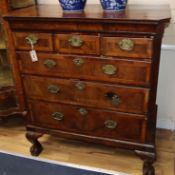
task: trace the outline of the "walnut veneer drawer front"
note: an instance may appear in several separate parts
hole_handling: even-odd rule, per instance
[[[65,77],[69,78],[69,77],[82,79],[95,80],[110,82],[117,83],[129,84],[138,85],[149,85],[150,81],[150,74],[151,64],[150,62],[136,61],[122,60],[118,59],[102,58],[96,57],[78,56],[66,56],[55,54],[46,54],[38,53],[38,62],[33,63],[28,52],[18,52],[18,58],[21,72],[29,74],[48,75],[60,77]]]
[[[56,50],[60,52],[61,53],[66,53],[66,54],[70,53],[85,54],[99,55],[100,53],[100,37],[95,35],[87,35],[69,34],[57,34],[55,37],[55,44]]]
[[[114,37],[103,37],[102,40],[102,54],[105,55],[110,56],[114,56],[136,58],[150,58],[152,57],[153,45],[153,40],[148,38],[132,38]]]
[[[82,81],[51,78],[32,76],[25,76],[23,77],[25,88],[26,94],[29,98],[46,100],[56,102],[76,104],[91,106],[101,108],[116,110],[125,112],[142,113],[147,112],[149,89],[143,88],[134,88],[125,86],[121,86],[106,84],[91,82]]]
[[[87,108],[80,106],[64,105],[44,102],[34,101],[30,101],[29,105],[32,111],[33,118],[35,122],[44,127],[62,130],[63,131],[75,132],[100,137],[119,139],[130,140],[138,142],[144,142],[145,138],[146,120],[144,116],[138,115],[133,115],[102,110],[98,110],[90,108]],[[129,127],[127,126],[129,122]]]
[[[15,32],[13,33],[15,44],[16,49],[23,50],[31,50],[31,44],[32,44],[35,50],[42,51],[53,51],[53,48],[52,35],[47,33],[27,33],[19,32]]]
[[[156,159],[155,135],[156,131],[157,107],[156,102],[161,43],[165,27],[170,20],[170,12],[166,5],[160,6],[132,5],[128,4],[123,14],[113,13],[104,13],[100,5],[87,5],[86,9],[83,13],[71,14],[67,14],[63,13],[60,7],[56,7],[52,5],[31,7],[13,11],[2,17],[6,20],[8,47],[11,53],[9,55],[14,74],[17,96],[19,107],[19,112],[23,115],[27,114],[28,123],[26,137],[32,144],[30,151],[32,155],[37,156],[40,154],[43,148],[38,139],[44,134],[52,134],[60,137],[95,143],[132,150],[144,160],[143,171],[143,175],[156,175],[152,164]],[[29,53],[32,43],[37,51],[38,60],[32,63]],[[10,36],[14,36],[15,44],[12,37]]]

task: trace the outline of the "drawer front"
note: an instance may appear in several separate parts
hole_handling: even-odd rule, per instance
[[[55,37],[55,46],[57,51],[61,53],[67,53],[65,54],[71,53],[82,54],[99,55],[100,53],[100,38],[99,36],[91,35],[80,35],[74,34],[57,34]]]
[[[138,115],[132,115],[121,113],[114,112],[110,111],[100,110],[93,109],[80,106],[64,105],[52,103],[45,102],[31,101],[29,105],[31,109],[32,113],[32,117],[34,121],[37,125],[49,128],[61,130],[71,132],[75,132],[88,135],[107,138],[127,140],[139,142],[145,142],[146,119],[144,116]]]
[[[152,58],[153,43],[153,39],[145,38],[132,38],[114,37],[103,37],[102,40],[102,54],[108,56],[117,56],[121,57],[138,58]]]
[[[143,113],[147,112],[149,90],[144,88],[133,88],[125,86],[119,86],[106,84],[89,82],[74,80],[70,80],[50,78],[46,78],[31,76],[24,76],[24,81],[25,89],[26,93],[29,98],[46,100],[56,102],[58,102],[84,105],[101,108],[109,109],[126,112]]]
[[[16,107],[16,102],[17,104],[16,99],[17,101],[15,94],[15,90],[10,87],[4,87],[2,88],[1,86],[0,91],[0,113],[4,111],[4,112],[9,110],[10,111],[9,109],[15,107]]]
[[[115,83],[119,83],[137,85],[143,85],[148,86],[150,82],[150,74],[151,62],[136,61],[132,61],[115,59],[92,57],[76,56],[67,56],[48,54],[44,54],[38,53],[38,57],[39,61],[34,63],[31,60],[30,55],[26,52],[19,52],[18,54],[20,69],[22,73],[33,74],[43,75],[47,75],[70,78],[69,77],[75,78],[92,80],[105,81]]]
[[[31,44],[32,44],[35,50],[42,51],[53,51],[53,47],[52,36],[51,34],[43,33],[28,33],[16,32],[14,33],[13,33],[16,49],[23,50],[31,50]]]

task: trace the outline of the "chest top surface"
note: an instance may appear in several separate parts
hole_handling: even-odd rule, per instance
[[[25,20],[49,20],[67,20],[67,21],[71,20],[75,20],[84,21],[84,20],[97,21],[106,20],[114,22],[117,21],[121,21],[128,22],[132,21],[153,22],[159,22],[163,21],[164,22],[168,22],[170,19],[170,13],[169,6],[163,5],[154,6],[146,5],[128,5],[125,11],[118,13],[105,13],[102,9],[100,5],[87,5],[84,12],[82,13],[64,13],[59,5],[38,5],[38,6],[26,8],[24,9],[18,10],[11,12],[5,16],[5,19],[12,20]]]

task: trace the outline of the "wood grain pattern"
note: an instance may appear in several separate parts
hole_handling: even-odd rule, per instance
[[[161,42],[165,26],[170,20],[169,12],[165,6],[152,7],[129,5],[124,13],[110,14],[105,13],[96,6],[88,6],[84,13],[80,14],[63,14],[59,6],[41,6],[35,8],[31,7],[8,14],[4,18],[9,23],[9,41],[12,40],[10,47],[13,52],[11,58],[17,84],[17,88],[21,109],[26,109],[30,112],[27,116],[28,119],[27,132],[31,142],[40,145],[34,133],[45,133],[69,139],[74,139],[83,141],[103,144],[132,150],[144,160],[143,169],[143,175],[155,175],[153,164],[156,159],[155,134],[157,109],[156,102],[157,85],[160,56]],[[48,68],[41,66],[41,59],[32,69],[32,64],[24,61],[21,57],[28,58],[24,53],[15,54],[15,47],[13,38],[11,37],[12,33],[27,33],[39,33],[42,37],[45,35],[46,42],[42,41],[39,56],[44,61],[51,58],[50,62],[44,64]],[[64,110],[66,117],[70,112],[81,124],[82,122],[77,116],[74,108],[67,109],[64,105],[77,105],[88,109],[92,114],[92,118],[87,118],[88,129],[84,128],[87,133],[78,133],[82,128],[78,125],[73,126],[68,122],[63,126],[58,126],[62,129],[57,129],[50,119],[49,114],[52,110],[56,110],[57,104],[59,110]],[[80,59],[81,55],[86,62],[88,59],[90,66],[84,67],[82,72],[77,73],[70,63],[75,57]],[[118,126],[122,132],[108,135],[104,132],[104,128],[100,130],[95,128],[102,127],[102,123],[106,120],[105,125],[110,128],[116,127],[116,122],[111,121],[115,119],[120,125]],[[122,79],[112,79],[101,74],[95,74],[95,70],[100,73],[101,65],[107,74],[113,75],[117,72],[116,66],[119,65],[118,72]],[[116,48],[116,39],[117,43],[124,38],[135,42],[133,47],[131,41],[119,43],[125,47]],[[36,150],[37,156],[41,151],[40,146],[33,146],[30,148]],[[57,113],[53,115],[58,120],[62,120],[63,114]],[[34,105],[24,103],[31,99],[33,104],[42,105],[36,109]],[[40,116],[44,116],[49,123],[47,129],[47,125]],[[24,41],[24,37],[22,43],[18,50],[22,52]],[[59,59],[64,63],[58,70],[57,66],[60,64]],[[95,129],[93,136],[86,134],[92,132]],[[96,55],[100,57],[86,56],[88,55]],[[143,118],[138,116],[138,114],[146,116]],[[77,64],[84,66],[81,61]],[[43,54],[50,51],[50,54],[45,55]],[[112,114],[108,120],[108,113]],[[43,112],[40,107],[47,110]],[[51,101],[54,105],[48,105]],[[125,112],[119,115],[118,112]],[[120,51],[124,49],[130,51]],[[104,68],[107,63],[111,63]],[[37,65],[39,65],[39,69],[37,71]],[[50,37],[52,41],[48,42]],[[53,49],[47,50],[47,47]],[[55,72],[51,71],[55,68]],[[38,100],[43,102],[38,103]],[[35,150],[30,153],[35,153]],[[93,13],[91,12],[96,8]]]
[[[16,65],[14,61],[11,60],[10,62],[6,61],[7,57],[11,57],[14,53],[14,49],[11,47],[13,40],[12,42],[11,38],[6,47],[6,43],[5,43],[8,39],[11,34],[9,34],[9,25],[2,19],[2,15],[13,10],[15,9],[13,8],[21,8],[26,7],[32,5],[34,5],[36,1],[34,0],[0,0],[0,19],[2,24],[3,32],[0,31],[0,35],[4,35],[0,37],[0,39],[1,51],[3,50],[3,52],[8,53],[8,56],[4,56],[4,54],[0,55],[1,62],[3,59],[3,63],[4,64],[0,63],[2,67],[1,72],[2,78],[0,78],[1,83],[0,92],[0,118],[4,120],[10,117],[15,117],[13,116],[18,115],[24,116],[26,112],[22,111],[22,112],[18,109],[22,107],[22,102],[21,104],[22,98],[19,99],[20,106],[19,108],[17,97],[21,92],[20,90],[16,92],[16,88],[21,89],[17,87],[18,86],[17,84],[15,88],[13,80],[11,73],[11,69],[9,65],[10,63],[15,65]],[[13,71],[15,78],[16,76],[15,72],[16,73],[13,68]],[[19,84],[19,77],[15,79],[17,80]],[[18,94],[16,97],[16,93]],[[2,55],[3,58],[1,58]]]
[[[0,88],[0,111],[4,111],[9,110],[7,109],[17,107],[15,95],[15,88],[14,90],[13,86],[9,87],[11,86],[7,87]],[[0,113],[1,115],[1,112]]]
[[[75,132],[81,134],[87,134],[93,137],[94,136],[98,137],[118,139],[131,141],[140,142],[144,143],[145,137],[145,129],[144,125],[146,124],[146,120],[145,116],[139,115],[131,115],[122,113],[112,112],[113,111],[98,110],[94,108],[88,108],[80,106],[65,105],[36,101],[30,101],[29,103],[30,109],[32,113],[33,122],[38,124],[38,125],[46,128],[50,128],[54,129],[63,130],[70,132]],[[105,126],[105,121],[111,120],[117,123],[116,128],[110,129]],[[55,119],[53,115],[56,111],[63,115],[63,119],[59,121]],[[87,113],[83,115],[80,111],[82,109],[86,110]],[[129,121],[131,127],[128,127],[127,121]]]
[[[142,161],[135,156],[131,151],[114,148],[109,147],[95,144],[90,144],[69,139],[69,141],[56,137],[48,135],[44,135],[40,140],[45,150],[40,154],[40,159],[46,159],[53,160],[59,162],[71,163],[80,165],[106,169],[107,170],[126,173],[136,175],[142,175],[141,168],[142,170]],[[26,131],[24,122],[20,119],[15,118],[10,120],[6,124],[1,124],[0,131],[0,148],[5,151],[15,153],[22,154],[26,156],[30,156],[28,148],[31,144],[24,138],[25,129]],[[175,162],[175,132],[164,130],[158,129],[156,138],[157,148],[157,161],[155,164],[156,175],[175,175],[175,168],[174,170]]]
[[[127,8],[127,12],[121,13],[117,13],[109,14],[103,13],[102,8],[97,5],[90,5],[86,7],[86,13],[78,14],[67,14],[63,13],[59,6],[51,5],[41,5],[36,8],[30,7],[24,10],[18,10],[18,13],[13,13],[9,14],[4,17],[6,19],[10,19],[13,15],[13,19],[21,19],[19,20],[15,20],[11,21],[11,25],[12,29],[17,30],[41,30],[41,24],[43,31],[53,31],[57,32],[59,31],[63,32],[68,31],[75,32],[80,31],[91,33],[97,32],[101,32],[108,33],[108,31],[115,33],[123,34],[125,32],[130,32],[144,36],[154,35],[160,34],[164,31],[157,28],[157,22],[162,23],[160,24],[165,25],[163,23],[170,20],[170,13],[168,10],[169,6],[156,6],[152,7],[143,5],[129,5]],[[45,22],[45,18],[47,19],[47,23]],[[100,20],[104,20],[102,24]],[[66,23],[63,21],[66,20]],[[86,17],[86,21],[84,20]],[[23,21],[21,24],[21,20]]]
[[[101,23],[97,21],[92,24],[92,22],[88,21],[85,24],[83,20],[77,21],[75,21],[67,20],[67,22],[59,21],[59,24],[57,21],[53,22],[54,21],[48,21],[47,24],[42,20],[38,19],[38,21],[26,20],[28,18],[22,18],[20,19],[24,22],[21,23],[20,21],[16,20],[17,21],[12,21],[11,24],[12,29],[17,30],[41,30],[40,25],[42,25],[42,30],[48,33],[51,29],[52,30],[56,32],[73,32],[77,33],[77,31],[82,32],[89,32],[93,34],[95,32],[102,32],[106,33],[109,31],[113,33],[119,34],[123,34],[123,30],[125,32],[131,32],[134,34],[139,34],[143,37],[144,35],[149,36],[149,33],[153,34],[151,35],[156,35],[157,33],[156,23],[149,23],[149,26],[143,22],[140,21],[139,23],[135,22],[136,23],[131,23],[129,27],[126,23],[120,22],[115,21],[115,23],[111,21],[110,24],[108,20],[108,22]]]
[[[86,6],[86,10],[85,13],[67,14],[62,11],[60,6],[52,5],[47,5],[49,4],[45,5],[38,5],[38,8],[32,7],[25,9],[18,10],[18,12],[13,12],[9,14],[5,15],[7,16],[5,17],[10,19],[13,15],[14,20],[16,18],[21,18],[25,19],[30,17],[37,20],[41,20],[45,18],[48,20],[54,19],[57,20],[61,19],[74,20],[76,19],[76,21],[85,19],[90,19],[91,22],[103,20],[105,23],[105,21],[117,23],[118,22],[127,21],[138,22],[157,22],[155,21],[164,22],[170,19],[171,14],[170,16],[169,6],[167,5],[143,5],[133,4],[135,5],[129,4],[127,7],[127,12],[125,11],[121,13],[115,13],[111,14],[107,13],[103,13],[102,9],[99,5],[95,4],[91,4]]]
[[[2,13],[3,14],[9,11],[9,9],[10,9],[8,5],[8,1],[6,0],[1,0],[0,3],[0,15]]]
[[[146,113],[148,110],[149,93],[149,89],[143,88],[138,88],[123,86],[119,86],[111,84],[105,84],[94,82],[82,81],[74,80],[70,80],[51,78],[43,77],[45,78],[34,76],[23,76],[23,79],[25,88],[25,92],[28,98],[46,100],[54,102],[70,103],[94,107],[109,109],[126,112],[140,113],[141,114]],[[117,105],[113,104],[111,99],[108,95],[108,93],[116,94],[120,99],[121,102]],[[59,88],[58,92],[54,94],[49,91],[48,88],[51,84]],[[78,83],[85,85],[85,87],[82,91],[77,88]]]
[[[91,80],[95,81],[95,80],[108,82],[126,84],[132,85],[136,85],[149,86],[150,84],[151,68],[151,62],[147,61],[135,61],[123,59],[123,60],[115,58],[107,57],[97,57],[73,55],[65,56],[67,55],[56,54],[38,53],[38,62],[33,63],[30,56],[28,52],[18,52],[17,55],[19,61],[20,71],[23,73],[28,74],[43,75],[47,75],[56,77],[60,77],[82,79]],[[108,75],[104,73],[103,68],[106,65],[113,65],[116,69],[116,73],[113,75]],[[56,65],[51,68],[47,67],[45,63],[47,60],[54,61]],[[76,59],[80,60],[80,66],[75,64]]]
[[[26,37],[33,35],[36,37],[37,37],[38,40],[36,44],[34,44],[34,49],[38,51],[52,51],[53,49],[52,35],[51,34],[43,33],[31,33],[33,32],[29,33],[19,32],[14,32],[13,34],[14,38],[14,42],[15,42],[16,49],[26,50],[30,50],[32,49],[30,44],[27,42]]]
[[[132,50],[130,51],[126,51],[121,49],[119,45],[120,41],[122,41],[122,39],[126,39],[124,38],[126,37],[103,37],[102,40],[103,49],[102,52],[104,55],[111,56],[125,57],[134,58],[152,58],[152,54],[153,48],[152,50],[153,45],[153,41],[152,39],[144,38],[126,38],[129,39],[134,43],[134,46]]]
[[[13,37],[12,32],[11,34],[9,23],[6,21],[4,21],[4,24],[6,28],[5,33],[5,35],[6,37],[9,42],[7,42],[7,49],[8,47],[7,51],[9,56],[10,64],[13,66],[12,71],[14,79],[16,94],[18,100],[17,101],[18,107],[18,111],[24,113],[22,112],[26,111],[24,105],[25,107],[25,104],[23,94],[23,88],[20,75],[18,68],[18,64],[16,58],[16,51],[14,45],[14,40],[12,39]],[[14,58],[16,59],[13,59]]]
[[[88,35],[74,34],[56,34],[55,37],[55,47],[56,51],[57,51],[61,53],[72,54],[70,53],[83,54],[99,55],[100,53],[100,38],[99,36],[91,35],[93,36]],[[82,45],[79,47],[75,47],[71,46],[70,42],[68,41],[73,37],[79,38],[82,42]]]
[[[10,10],[9,2],[6,0],[1,0],[0,3],[0,53],[1,51],[0,56],[0,120],[5,120],[7,117],[15,115],[13,114],[19,112],[18,106],[16,100],[16,96],[15,94],[16,92],[12,78],[11,69],[9,65],[7,52],[6,49],[5,34],[4,29],[6,32],[6,23],[3,21],[2,16]]]

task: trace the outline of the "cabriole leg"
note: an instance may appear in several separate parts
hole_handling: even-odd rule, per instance
[[[153,166],[154,161],[149,161],[145,160],[143,166],[143,175],[155,175],[155,170]]]
[[[143,175],[155,175],[155,170],[153,164],[154,163],[156,159],[156,155],[155,152],[146,152],[135,150],[137,151],[135,151],[138,156],[144,161],[143,168]]]
[[[28,141],[32,143],[32,145],[30,149],[31,155],[33,156],[37,156],[41,153],[43,149],[41,144],[39,143],[38,138],[42,136],[42,134],[40,133],[29,131],[27,131],[26,136],[26,137],[28,140]]]

